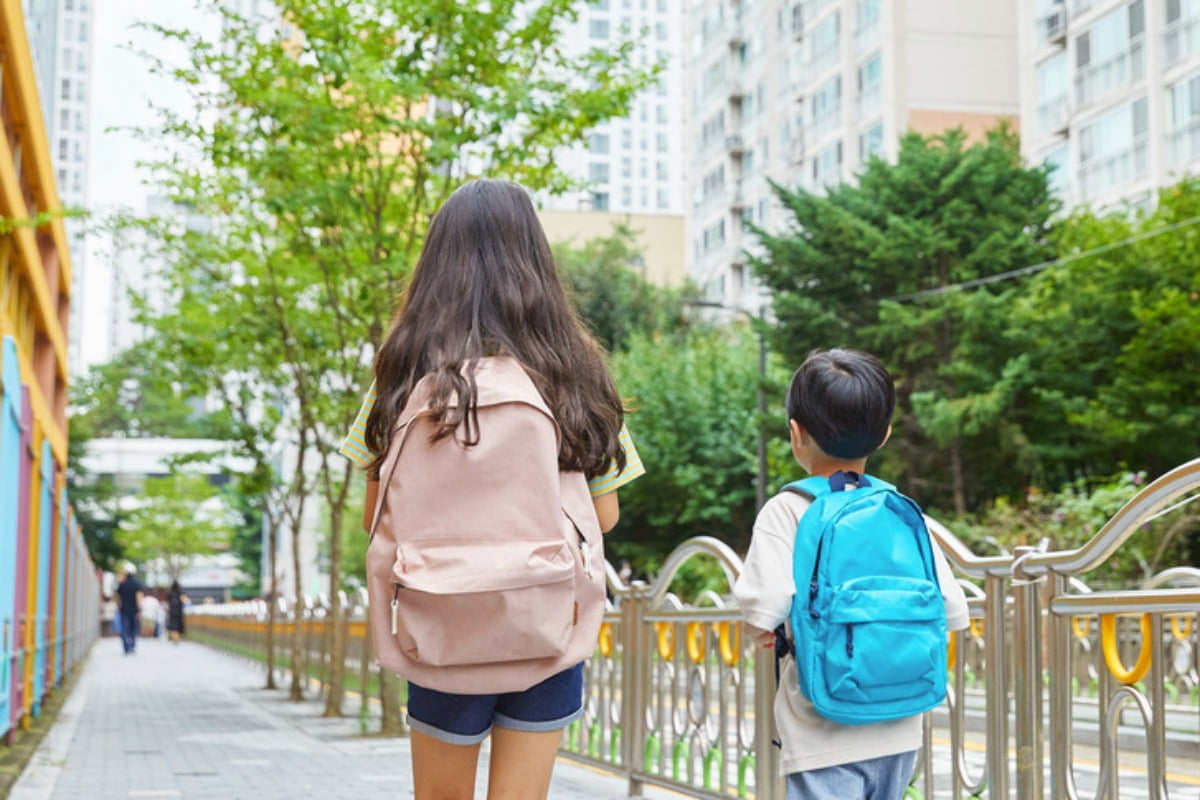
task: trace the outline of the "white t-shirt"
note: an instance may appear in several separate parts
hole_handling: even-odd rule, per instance
[[[783,775],[918,750],[922,743],[921,715],[886,722],[855,726],[836,723],[821,716],[800,690],[795,661],[791,655],[783,660],[774,706],[777,732],[782,746],[780,766]],[[801,495],[785,492],[770,498],[758,515],[743,570],[733,590],[747,623],[768,632],[788,619],[795,590],[793,575],[793,550],[798,521],[811,503]],[[936,542],[932,541],[939,581],[945,601],[948,630],[966,628],[970,619],[965,596]],[[771,657],[765,650],[760,657]]]

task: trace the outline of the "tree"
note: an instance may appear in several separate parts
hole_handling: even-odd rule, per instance
[[[757,463],[756,450],[758,423],[755,398],[759,381],[757,339],[744,324],[718,329],[699,325],[676,336],[634,334],[627,349],[611,359],[615,379],[629,407],[628,424],[647,473],[621,490],[621,517],[617,527],[605,540],[615,555],[628,558],[643,569],[653,569],[682,539],[698,535],[713,535],[745,551],[755,516]],[[778,475],[792,471],[780,449],[787,450],[782,411],[774,402],[779,435],[770,440]]]
[[[629,44],[572,57],[558,47],[563,24],[577,15],[575,0],[425,3],[418,0],[279,0],[279,30],[265,36],[262,22],[222,11],[223,41],[217,47],[192,31],[156,29],[188,52],[185,65],[154,62],[154,67],[174,76],[192,93],[194,112],[184,117],[163,109],[161,126],[144,134],[160,151],[150,158],[160,192],[213,224],[157,238],[171,295],[227,324],[245,325],[260,337],[251,350],[263,363],[238,359],[242,379],[284,387],[283,416],[305,461],[311,457],[315,487],[294,483],[283,507],[295,522],[309,490],[318,492],[333,531],[342,531],[353,467],[336,453],[338,442],[353,421],[371,357],[421,245],[431,215],[462,180],[481,175],[518,179],[532,189],[560,190],[570,183],[552,159],[559,147],[578,141],[596,124],[626,112],[631,98],[648,83],[652,72],[629,67]],[[342,568],[341,537],[333,536],[329,554],[333,668],[325,713],[340,715],[344,647],[338,598]],[[211,369],[213,348],[180,339],[181,369],[194,357]],[[170,330],[176,317],[170,310],[151,321],[161,333]]]
[[[567,290],[584,322],[610,353],[625,349],[632,335],[638,332],[672,334],[686,327],[684,297],[687,290],[673,290],[649,284],[633,267],[641,258],[633,230],[619,224],[610,236],[590,240],[579,246],[560,244],[554,248],[556,261],[564,276]]]
[[[752,261],[755,272],[775,293],[774,347],[795,365],[814,347],[855,346],[876,352],[897,377],[898,400],[895,433],[882,458],[884,472],[892,471],[927,504],[947,503],[961,512],[974,503],[1023,484],[1017,466],[1029,460],[1019,429],[1003,419],[1030,361],[1012,341],[1006,321],[1015,290],[1010,283],[991,284],[969,291],[940,291],[947,287],[1042,261],[1050,254],[1050,219],[1056,208],[1047,186],[1047,169],[1022,166],[1016,134],[1005,127],[989,132],[984,142],[969,145],[961,129],[926,138],[914,133],[903,137],[896,164],[873,158],[854,185],[829,186],[825,194],[776,188],[792,219],[787,229],[775,235],[759,231],[765,253]]]
[[[176,581],[197,557],[227,548],[231,522],[228,511],[217,490],[205,476],[176,472],[166,477],[146,479],[140,498],[140,504],[131,510],[121,522],[118,535],[127,556],[135,561],[159,563],[172,581]]]

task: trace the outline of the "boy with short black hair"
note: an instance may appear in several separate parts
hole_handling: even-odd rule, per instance
[[[787,776],[787,800],[899,799],[911,780],[922,739],[921,715],[861,725],[845,725],[822,717],[800,690],[795,657],[784,657],[775,704],[775,718],[781,744],[781,772]],[[864,474],[867,458],[888,440],[895,403],[894,383],[884,366],[873,356],[859,350],[814,351],[794,374],[787,397],[788,422],[793,456],[810,475],[854,479]],[[757,517],[750,548],[734,591],[746,621],[747,634],[768,650],[775,647],[774,629],[788,619],[796,589],[792,569],[798,523],[812,502],[807,496],[783,491],[767,502]],[[946,612],[948,631],[967,627],[967,602],[936,542],[932,549]]]

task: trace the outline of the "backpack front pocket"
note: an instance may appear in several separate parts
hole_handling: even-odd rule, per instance
[[[936,585],[926,581],[882,576],[851,580],[834,590],[826,620],[825,682],[830,696],[839,700],[860,703],[891,702],[924,695],[934,687],[939,674],[939,659],[946,659],[944,608]]]
[[[561,656],[565,651],[578,614],[575,605],[575,562],[573,552],[565,540],[480,540],[441,537],[398,544],[393,579],[396,587],[393,612],[397,642],[408,657],[429,665],[446,666],[526,660]]]

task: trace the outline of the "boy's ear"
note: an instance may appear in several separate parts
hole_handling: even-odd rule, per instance
[[[889,423],[887,430],[883,439],[880,444],[878,449],[883,447],[889,440],[892,433],[892,427]]]
[[[797,445],[802,444],[803,438],[807,432],[795,419],[789,419],[788,423],[792,442]]]

